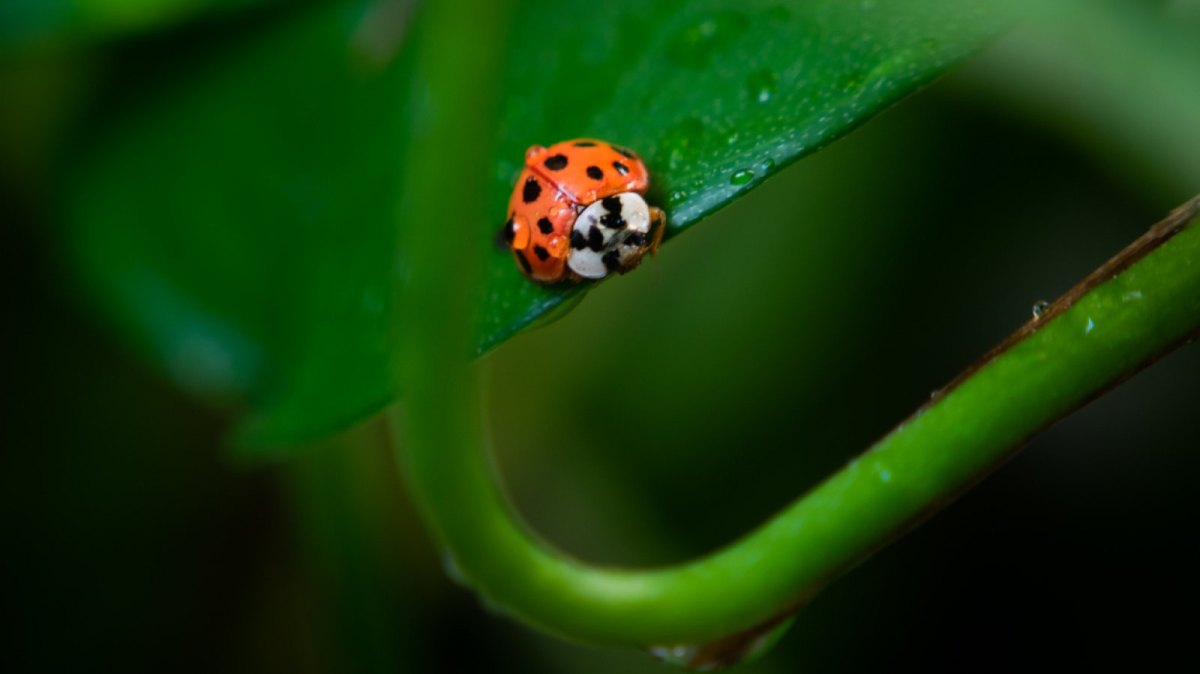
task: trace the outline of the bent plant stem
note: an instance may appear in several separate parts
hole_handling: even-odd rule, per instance
[[[1200,201],[1198,197],[1179,209],[986,356],[875,445],[751,533],[717,552],[678,566],[643,570],[597,567],[573,560],[538,540],[513,513],[490,466],[474,371],[457,356],[466,338],[465,316],[446,312],[414,329],[410,344],[405,417],[394,425],[404,433],[407,476],[438,536],[467,581],[493,605],[537,626],[571,639],[629,647],[714,642],[745,643],[731,636],[780,619],[812,597],[822,586],[941,507],[1003,461],[1038,432],[1199,333],[1200,318]],[[727,655],[706,647],[706,663],[721,663]]]

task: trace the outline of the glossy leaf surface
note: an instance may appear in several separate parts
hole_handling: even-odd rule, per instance
[[[248,410],[238,434],[243,445],[290,445],[337,430],[376,411],[399,393],[390,380],[399,330],[411,317],[391,299],[407,268],[397,237],[403,226],[438,227],[438,222],[408,222],[399,208],[401,177],[421,166],[402,166],[410,97],[429,95],[409,77],[404,45],[407,31],[422,29],[406,1],[369,5],[349,1],[308,6],[214,40],[209,32],[168,53],[140,54],[137,98],[99,118],[98,141],[78,160],[66,193],[70,246],[85,284],[123,332],[184,386]],[[460,159],[495,167],[488,193],[461,197],[485,199],[496,220],[478,223],[480,241],[490,240],[503,218],[505,203],[526,147],[585,135],[610,140],[641,152],[653,175],[650,198],[669,212],[669,238],[746,192],[781,167],[837,137],[957,63],[1002,27],[1008,16],[991,3],[932,0],[845,3],[840,1],[607,3],[540,1],[519,3],[503,64],[503,98],[494,147]],[[488,259],[475,330],[478,353],[486,351],[580,292],[578,288],[535,286],[523,278],[507,253],[496,250]],[[446,240],[445,273],[454,274],[457,247],[474,243]]]

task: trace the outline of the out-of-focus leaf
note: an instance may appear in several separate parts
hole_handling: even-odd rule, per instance
[[[0,5],[0,50],[82,39],[90,39],[143,31],[156,27],[174,24],[203,13],[226,11],[266,2],[271,0],[5,0]]]
[[[998,42],[970,65],[970,77],[955,80],[985,105],[1020,114],[1035,124],[1050,126],[1061,136],[1079,144],[1148,193],[1156,194],[1165,203],[1175,203],[1194,195],[1200,182],[1200,57],[1200,3],[1175,2],[1163,6],[1131,0],[1067,0],[1041,21],[1027,23]]]
[[[397,208],[402,171],[422,168],[401,166],[406,96],[426,94],[406,76],[402,46],[410,3],[396,0],[366,7],[357,1],[323,5],[223,43],[219,51],[190,53],[186,68],[151,66],[140,105],[117,114],[85,157],[69,189],[69,235],[82,277],[106,309],[178,382],[201,393],[238,399],[248,410],[240,435],[243,444],[262,446],[293,443],[337,429],[378,409],[398,394],[389,380],[398,327],[411,317],[390,299],[406,268],[395,243],[399,226],[438,227],[436,222],[407,222]],[[663,2],[542,0],[520,3],[508,54],[492,55],[508,63],[497,146],[460,160],[492,164],[496,175],[485,198],[497,220],[478,223],[481,240],[494,235],[526,146],[582,136],[604,138],[643,154],[654,177],[650,198],[668,210],[670,237],[749,190],[781,167],[828,142],[949,68],[1001,28],[1009,13],[989,0]],[[488,260],[476,335],[482,353],[579,291],[537,286],[523,278],[509,255],[497,250]],[[446,274],[455,274],[456,249],[469,242],[446,240]]]

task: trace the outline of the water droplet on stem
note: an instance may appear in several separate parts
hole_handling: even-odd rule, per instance
[[[727,637],[703,644],[680,644],[653,646],[647,649],[650,654],[666,663],[695,671],[715,671],[754,660],[769,651],[779,640],[794,621],[794,616],[787,615],[775,618],[753,628]]]
[[[442,550],[442,563],[443,569],[447,576],[455,583],[464,587],[471,587],[469,582],[453,555],[449,550]]]

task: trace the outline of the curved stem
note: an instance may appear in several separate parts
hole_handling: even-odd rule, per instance
[[[475,373],[462,354],[469,353],[469,325],[487,236],[486,211],[475,195],[485,193],[486,177],[461,160],[490,144],[496,65],[486,55],[498,53],[507,5],[483,0],[449,0],[423,6],[421,20],[431,25],[414,49],[416,74],[411,109],[413,140],[404,165],[420,169],[407,172],[401,243],[406,267],[398,270],[397,302],[416,319],[407,321],[395,377],[406,394],[403,421],[407,477],[434,530],[464,576],[492,605],[564,637],[606,644],[637,646],[709,641],[778,620],[838,575],[965,489],[1038,431],[1188,338],[1200,329],[1200,226],[1185,227],[1200,210],[1200,199],[1191,202],[1073,290],[873,447],[750,534],[720,551],[679,566],[645,570],[594,567],[571,559],[538,540],[513,514],[489,462]]]
[[[1177,211],[1055,303],[874,446],[756,530],[720,551],[677,567],[643,570],[593,567],[569,558],[537,540],[517,519],[501,491],[489,462],[473,371],[445,346],[445,330],[426,327],[410,355],[406,419],[408,477],[441,539],[468,582],[496,606],[552,632],[584,641],[633,646],[704,641],[744,630],[797,607],[822,586],[970,486],[1036,433],[1200,331],[1200,225],[1194,223],[1200,206],[1199,197]],[[446,314],[442,328],[462,320]]]

